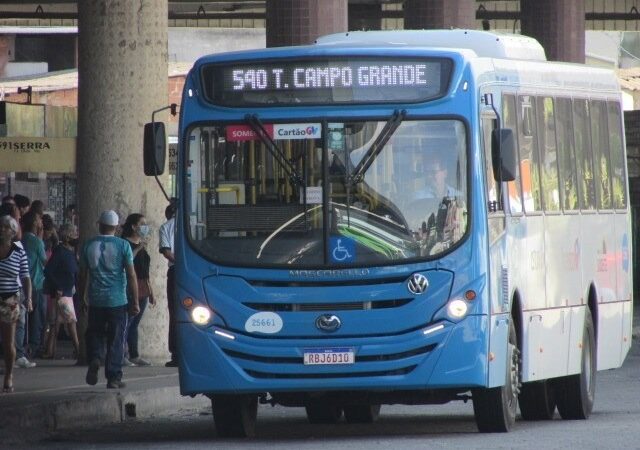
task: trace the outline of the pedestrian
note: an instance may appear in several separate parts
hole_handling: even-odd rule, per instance
[[[78,217],[77,213],[76,206],[75,204],[70,204],[64,209],[63,218],[63,222],[66,223],[71,223],[77,227],[78,227]]]
[[[45,252],[48,259],[51,255],[53,249],[57,247],[59,243],[59,240],[55,225],[51,216],[45,213],[42,217],[42,226],[43,230],[42,235],[42,239],[45,245]]]
[[[52,255],[45,267],[45,283],[47,294],[52,299],[49,317],[50,330],[46,340],[46,349],[44,358],[55,358],[57,338],[60,326],[65,323],[67,332],[72,341],[74,349],[74,358],[78,358],[79,346],[76,325],[77,320],[73,300],[78,272],[78,267],[75,250],[71,241],[77,237],[77,228],[71,224],[62,224],[59,231],[60,243],[53,251]]]
[[[29,198],[20,194],[15,194],[14,197],[14,202],[20,213],[21,218],[29,210],[31,203],[31,202]]]
[[[176,330],[175,305],[175,272],[174,265],[175,261],[174,250],[175,218],[176,209],[175,200],[172,200],[169,205],[165,208],[165,216],[167,221],[160,226],[159,233],[159,251],[168,260],[167,281],[167,287],[166,287],[169,318],[168,347],[171,354],[171,359],[164,365],[167,367],[178,367],[177,359]]]
[[[89,365],[85,380],[90,386],[97,383],[101,356],[105,341],[105,330],[107,348],[105,360],[105,374],[107,381],[107,388],[121,388],[126,386],[122,379],[122,366],[124,354],[124,343],[128,314],[135,317],[139,312],[137,285],[131,248],[127,241],[114,235],[119,222],[118,216],[112,209],[101,213],[98,223],[99,235],[87,241],[83,247],[80,260],[80,283],[79,290],[82,308],[88,308],[88,321],[86,333],[86,348]],[[127,298],[127,287],[130,293]]]
[[[131,247],[133,255],[133,262],[137,280],[138,294],[138,299],[141,312],[130,320],[127,327],[126,341],[128,349],[128,358],[125,358],[124,364],[130,366],[149,366],[149,362],[140,357],[138,346],[138,328],[144,312],[148,304],[155,305],[155,301],[150,281],[149,269],[150,267],[150,257],[146,249],[146,239],[149,237],[150,229],[143,214],[134,213],[128,216],[122,228],[122,237],[128,241]]]
[[[31,204],[29,210],[33,211],[37,214],[42,217],[44,214],[44,203],[40,200],[34,200]]]
[[[15,204],[12,199],[12,201],[4,201],[0,206],[0,215],[9,215],[12,217],[20,224],[21,220],[21,215],[19,210]],[[22,231],[20,227],[15,239],[19,241],[22,236]]]
[[[20,278],[27,301],[27,307],[30,311],[32,306],[31,295],[31,287],[27,256],[24,250],[13,241],[19,228],[17,221],[9,215],[2,215],[0,219],[0,333],[2,337],[2,343],[5,368],[2,392],[7,393],[13,392],[13,366],[16,355],[15,342],[16,324],[20,314],[18,293],[21,287],[17,282]]]
[[[44,244],[38,232],[42,230],[42,219],[35,211],[28,211],[22,218],[23,235],[22,239],[22,243],[27,255],[32,286],[33,294],[33,310],[29,316],[29,345],[32,355],[41,355],[44,351],[44,334],[47,322],[46,307],[47,309],[46,299],[43,292],[44,280],[44,267],[47,261]]]
[[[15,338],[16,360],[16,366],[22,368],[32,368],[36,366],[36,363],[28,360],[25,348],[25,333],[27,326],[27,316],[26,297],[22,288],[22,283],[18,276],[17,281],[20,288],[18,291],[20,315],[16,325]],[[20,214],[14,203],[4,202],[0,207],[0,216],[9,215],[19,224]],[[15,245],[24,250],[21,242],[22,232],[20,226],[18,226],[18,231],[13,240]]]
[[[7,204],[11,204],[15,206],[15,201],[12,195],[5,195],[7,196],[3,196],[1,202],[2,205]]]

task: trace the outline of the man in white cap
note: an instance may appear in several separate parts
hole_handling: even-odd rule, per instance
[[[86,333],[87,356],[89,365],[85,381],[92,386],[97,383],[100,360],[104,344],[104,334],[106,329],[107,347],[105,362],[105,374],[107,381],[107,388],[114,389],[125,387],[122,377],[122,366],[124,355],[124,343],[128,314],[135,317],[139,312],[137,283],[131,248],[127,241],[114,235],[119,222],[118,215],[112,210],[107,210],[101,214],[98,222],[99,234],[85,243],[80,256],[80,293],[83,307],[88,307],[88,323]],[[130,293],[127,297],[127,287]]]

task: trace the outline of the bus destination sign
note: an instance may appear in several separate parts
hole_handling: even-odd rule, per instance
[[[419,59],[389,58],[369,58],[360,57],[335,60],[317,59],[264,61],[226,65],[212,64],[204,67],[202,73],[205,90],[208,99],[216,104],[228,106],[245,106],[265,104],[297,104],[368,103],[400,102],[418,102],[430,100],[444,95],[448,86],[452,64],[450,60],[441,58]]]

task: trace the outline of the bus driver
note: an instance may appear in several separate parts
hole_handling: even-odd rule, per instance
[[[422,173],[425,186],[414,193],[409,209],[412,214],[416,214],[420,217],[417,224],[409,222],[414,226],[418,224],[416,236],[421,240],[424,255],[436,254],[448,248],[450,242],[457,241],[464,231],[466,223],[465,211],[462,193],[450,184],[447,165],[441,153],[434,152],[423,163]]]

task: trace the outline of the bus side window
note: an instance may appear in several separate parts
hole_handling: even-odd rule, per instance
[[[538,146],[536,128],[536,106],[535,97],[528,95],[522,95],[518,97],[519,150],[520,152],[520,169],[522,181],[523,193],[523,200],[525,207],[525,212],[542,211],[542,203],[539,173],[539,167]]]
[[[560,176],[560,198],[563,210],[568,211],[579,209],[576,171],[577,173],[576,160],[574,152],[573,125],[571,106],[571,100],[567,98],[556,98],[556,109],[557,113],[555,114],[557,135],[558,152],[558,156]]]
[[[595,210],[595,185],[593,166],[593,155],[591,149],[591,142],[589,128],[589,106],[587,100],[583,99],[575,99],[573,103],[574,133],[574,138],[576,155],[576,161],[578,168],[579,192],[580,204],[581,210]]]
[[[606,102],[598,100],[599,101],[591,101],[591,126],[592,146],[594,158],[594,172],[596,183],[596,196],[598,209],[612,209],[611,182],[611,168],[609,156],[609,151],[608,124]]]
[[[509,211],[513,214],[519,214],[523,212],[522,199],[522,187],[521,182],[520,165],[516,166],[517,171],[515,180],[507,183],[507,190],[509,202]],[[511,129],[515,131],[517,127],[515,95],[505,94],[502,98],[502,113],[503,127]],[[516,148],[518,148],[518,144],[516,141]]]
[[[539,146],[540,162],[541,192],[545,211],[560,211],[560,200],[558,174],[558,164],[556,140],[556,128],[554,102],[553,98],[549,97],[537,97],[537,104]]]
[[[627,179],[625,169],[624,152],[621,125],[622,121],[621,117],[620,104],[617,102],[608,102],[609,144],[610,149],[613,189],[613,207],[616,209],[624,209],[627,205],[626,181]]]

